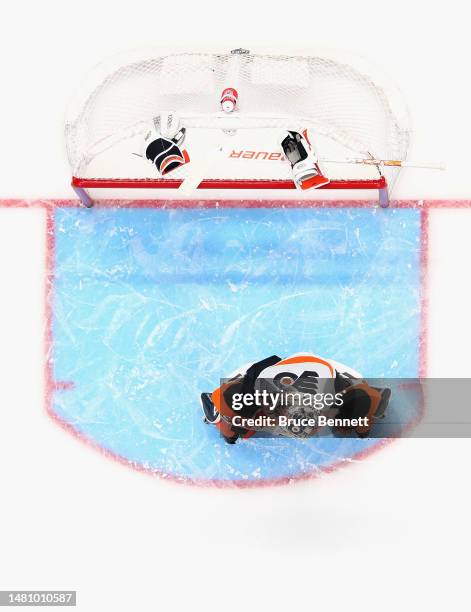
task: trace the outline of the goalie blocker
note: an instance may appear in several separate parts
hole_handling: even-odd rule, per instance
[[[285,157],[291,165],[295,186],[302,190],[318,188],[329,183],[331,180],[323,175],[318,164],[317,157],[314,152],[309,141],[306,129],[302,134],[298,132],[289,130],[283,133],[281,140],[281,144]]]

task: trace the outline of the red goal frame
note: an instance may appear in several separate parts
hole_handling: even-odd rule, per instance
[[[73,176],[70,184],[85,207],[92,207],[95,202],[87,190],[92,189],[178,189],[182,183],[183,179],[164,179],[84,178]],[[286,179],[277,180],[269,179],[203,179],[197,189],[246,190],[295,190],[296,186],[293,181]],[[377,179],[333,180],[329,183],[320,187],[319,189],[348,190],[378,190],[378,201],[381,207],[385,208],[389,206],[389,198],[388,185],[385,175],[380,175]]]

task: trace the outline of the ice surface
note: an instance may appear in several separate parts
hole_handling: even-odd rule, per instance
[[[53,408],[61,419],[108,451],[140,467],[171,477],[232,483],[284,479],[312,473],[350,459],[378,444],[378,440],[325,438],[304,440],[252,439],[228,446],[214,429],[201,423],[199,393],[217,388],[220,379],[242,364],[274,354],[284,356],[306,350],[347,363],[368,377],[417,377],[420,318],[420,213],[416,210],[263,208],[166,210],[146,208],[97,208],[92,210],[65,208],[55,210],[55,281],[52,295],[54,378],[68,383],[55,394]]]

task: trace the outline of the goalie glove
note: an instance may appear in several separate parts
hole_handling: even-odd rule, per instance
[[[281,146],[285,156],[290,163],[292,168],[293,177],[296,187],[303,190],[320,187],[323,185],[328,184],[330,180],[322,174],[317,162],[317,158],[310,146],[307,136],[307,129],[302,134],[295,131],[288,131],[283,133],[281,140]]]
[[[157,169],[162,176],[191,161],[186,150],[181,149],[180,145],[183,143],[185,136],[185,128],[180,128],[180,122],[178,116],[173,113],[163,113],[154,119],[154,129],[147,134],[145,141],[145,156]]]
[[[359,425],[352,428],[360,438],[367,437],[375,420],[383,417],[389,404],[391,396],[391,389],[384,387],[385,388],[372,387],[365,381],[360,381],[353,384],[342,391],[343,401],[342,405],[337,416],[341,418],[352,419],[357,419],[362,418],[365,420]],[[336,429],[340,433],[347,431],[349,428],[341,427]]]

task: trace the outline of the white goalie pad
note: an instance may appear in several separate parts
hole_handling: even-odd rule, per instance
[[[226,149],[222,155],[218,155],[217,164],[210,164],[208,168],[209,178],[222,180],[231,179],[293,180],[291,166],[284,156],[279,143],[279,128],[268,129],[264,128],[254,129],[235,130],[230,133],[217,129],[186,128],[185,147],[189,152],[190,163],[168,174],[167,179],[185,179],[191,172],[196,163],[214,154],[224,141]],[[113,146],[97,153],[84,167],[79,170],[79,175],[89,178],[115,176],[119,178],[152,179],[161,178],[154,168],[132,152],[142,150],[144,133],[139,133],[117,143]],[[380,172],[373,166],[331,163],[323,160],[340,160],[350,157],[352,152],[333,140],[312,130],[308,131],[310,140],[316,143],[323,170],[326,176],[343,180],[368,180],[378,178]],[[183,118],[182,127],[186,126]]]

